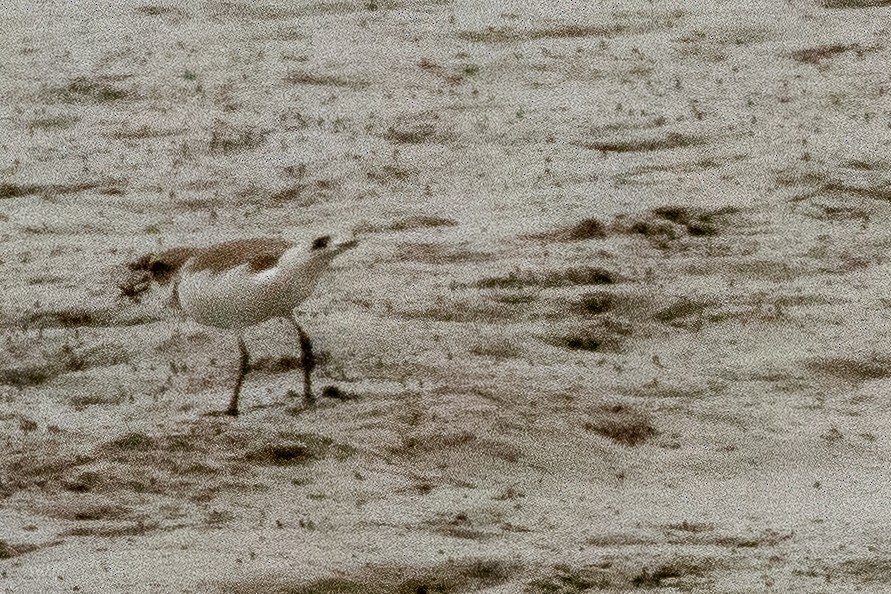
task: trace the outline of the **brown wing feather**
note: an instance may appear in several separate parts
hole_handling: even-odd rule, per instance
[[[216,273],[247,263],[251,272],[259,272],[273,267],[285,251],[294,245],[284,239],[270,238],[251,238],[229,241],[204,248],[198,249],[188,265],[188,270],[196,272],[206,270]]]

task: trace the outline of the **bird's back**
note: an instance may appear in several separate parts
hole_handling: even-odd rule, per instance
[[[253,272],[260,272],[273,267],[287,250],[294,247],[292,243],[278,238],[250,238],[230,241],[199,249],[186,265],[190,270],[195,271],[209,270],[215,272],[220,272],[244,264]]]

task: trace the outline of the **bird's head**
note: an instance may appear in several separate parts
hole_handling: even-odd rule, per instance
[[[358,241],[354,239],[343,242],[334,242],[329,234],[317,238],[310,244],[310,258],[329,261],[339,254],[358,246]]]

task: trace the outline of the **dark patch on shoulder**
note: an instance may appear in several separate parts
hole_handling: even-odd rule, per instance
[[[206,270],[217,273],[242,265],[247,264],[252,272],[259,272],[273,267],[285,251],[293,245],[286,240],[274,238],[252,238],[226,242],[205,248],[199,251],[189,265],[189,270],[196,272]]]
[[[279,256],[275,256],[270,254],[262,254],[250,260],[248,264],[251,272],[259,272],[273,267],[279,261]]]
[[[315,250],[327,248],[330,242],[331,238],[328,234],[327,235],[316,238],[311,246],[311,250]]]

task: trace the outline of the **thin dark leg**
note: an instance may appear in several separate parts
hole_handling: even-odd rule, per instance
[[[316,365],[315,359],[312,349],[312,343],[310,338],[296,321],[292,319],[291,321],[298,335],[302,354],[301,362],[303,370],[304,380],[304,397],[306,401],[311,403],[315,401],[311,385],[311,374]]]
[[[243,380],[248,370],[249,364],[249,355],[242,335],[238,335],[238,343],[240,354],[240,360],[238,376],[235,384],[233,393],[226,414],[234,416],[238,416],[238,401]]]

